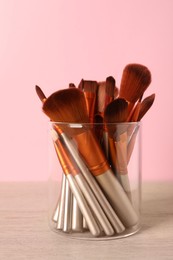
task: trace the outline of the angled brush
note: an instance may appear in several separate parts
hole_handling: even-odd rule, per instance
[[[140,121],[150,108],[153,104],[155,99],[155,94],[153,94],[147,97],[141,102],[139,111],[137,120],[135,121]],[[139,125],[137,125],[133,133],[131,133],[128,144],[127,155],[127,163],[129,163],[131,156],[132,153],[134,148],[135,142],[139,127]]]
[[[123,188],[127,194],[130,199],[131,199],[130,185],[128,176],[127,163],[127,128],[126,124],[119,124],[126,122],[128,111],[128,103],[123,99],[118,98],[109,104],[105,110],[104,117],[104,121],[108,130],[109,135],[110,151],[111,156],[113,165],[116,170],[117,176]],[[115,146],[116,150],[112,147],[115,139]]]
[[[139,112],[138,121],[140,121],[150,108],[153,104],[155,99],[155,94],[153,94],[149,96],[144,99],[141,103],[140,111]]]
[[[126,99],[129,103],[129,114],[133,107],[134,105],[143,94],[148,87],[151,82],[151,74],[149,70],[146,66],[139,64],[134,64],[129,64],[124,68],[121,81],[120,88],[119,97],[122,98]]]
[[[113,207],[124,224],[127,227],[135,225],[138,221],[138,217],[136,213],[124,191],[111,170],[106,160],[98,142],[92,132],[85,124],[90,121],[87,115],[87,111],[84,94],[78,89],[73,88],[69,89],[61,90],[51,95],[46,101],[43,106],[43,111],[54,121],[74,123],[80,125],[80,128],[66,129],[62,127],[64,131],[76,141],[78,149],[85,160],[86,164],[101,186],[105,194],[108,198]],[[85,125],[81,125],[82,123]]]

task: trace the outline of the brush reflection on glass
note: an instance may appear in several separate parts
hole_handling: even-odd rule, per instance
[[[138,134],[139,124],[128,124],[133,121],[138,122],[150,108],[154,101],[154,94],[143,100],[142,99],[144,92],[148,87],[151,81],[151,73],[145,66],[138,64],[129,64],[124,69],[120,86],[120,92],[115,86],[115,81],[113,77],[107,77],[106,81],[98,83],[90,80],[81,80],[77,89],[73,83],[69,83],[69,88],[57,91],[47,98],[36,89],[38,95],[43,102],[43,112],[50,118],[52,125],[53,140],[55,144],[55,148],[61,165],[68,181],[73,196],[74,206],[78,205],[89,229],[93,236],[110,236],[121,233],[126,229],[138,225],[139,217],[133,204],[133,200],[131,192],[128,169],[128,164],[134,148],[137,134]],[[71,207],[71,198],[69,194],[64,206],[67,209]],[[60,202],[56,208],[54,218],[58,216],[60,209]],[[81,192],[83,200],[75,191],[75,186]],[[63,231],[68,231],[68,228],[64,228]],[[62,162],[62,157],[67,163]],[[80,227],[79,232],[84,231]],[[65,215],[70,217],[70,213]],[[83,203],[86,199],[87,204]],[[101,124],[95,122],[102,122]]]

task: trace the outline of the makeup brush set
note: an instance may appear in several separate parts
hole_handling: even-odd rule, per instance
[[[60,193],[52,217],[57,230],[68,234],[87,233],[94,237],[110,237],[123,234],[127,230],[136,226],[139,224],[139,214],[134,205],[130,182],[129,178],[128,167],[135,145],[136,140],[140,126],[140,121],[152,105],[155,98],[155,93],[143,99],[143,95],[145,91],[151,83],[151,74],[146,66],[139,64],[129,64],[124,68],[119,90],[116,86],[115,79],[111,76],[100,82],[82,79],[77,88],[73,83],[70,83],[68,88],[52,93],[47,99],[40,87],[36,86],[36,92],[43,104],[43,112],[49,117],[51,126],[51,137],[56,155],[63,172],[62,176]]]

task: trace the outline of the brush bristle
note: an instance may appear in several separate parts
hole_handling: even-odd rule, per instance
[[[89,92],[96,93],[98,85],[99,84],[95,81],[85,80],[83,80],[83,91],[85,92]]]
[[[114,98],[115,88],[115,79],[111,76],[110,76],[106,78],[106,88],[105,92],[106,90],[106,95],[110,97]]]
[[[82,78],[78,86],[78,87],[81,91],[82,89],[83,91],[84,81]]]
[[[42,102],[46,99],[46,97],[42,90],[41,89],[38,85],[35,85],[35,89],[37,94],[39,98]]]
[[[107,105],[107,106],[104,113],[104,121],[107,123],[118,123],[125,122],[127,118],[128,106],[128,104],[126,100],[124,99],[118,98],[116,99]]]
[[[69,83],[69,88],[75,88],[76,87],[74,83]]]
[[[124,68],[121,82],[120,89],[119,97],[123,98],[132,103],[134,103],[137,101],[147,88],[151,82],[151,74],[149,70],[146,66],[139,64],[129,64]]]
[[[102,114],[104,112],[105,104],[106,88],[106,83],[104,80],[103,82],[99,82],[98,84],[97,99],[97,109],[96,109],[98,113]]]
[[[155,99],[155,94],[153,94],[147,97],[142,101],[139,114],[138,119],[138,121],[140,121],[150,108],[153,104]]]
[[[116,99],[107,105],[107,106],[104,113],[104,121],[106,125],[109,134],[112,138],[114,136],[116,129],[117,128],[115,124],[114,126],[114,123],[119,123],[126,122],[128,113],[128,104],[126,100],[124,99],[118,98]],[[123,132],[124,131],[124,127],[123,126],[121,131]]]
[[[54,93],[49,97],[47,99],[43,105],[43,110],[48,117],[53,121],[58,122],[79,123],[88,123],[89,121],[87,114],[86,103],[85,98],[83,92],[76,88],[67,88],[69,89],[60,90]]]

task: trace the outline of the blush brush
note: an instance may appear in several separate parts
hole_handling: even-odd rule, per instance
[[[138,217],[135,211],[123,189],[119,183],[111,170],[109,165],[101,149],[99,144],[94,135],[93,132],[87,125],[89,121],[84,94],[78,89],[73,88],[58,91],[52,94],[46,101],[43,105],[43,110],[53,121],[58,122],[63,122],[75,124],[79,124],[82,126],[78,129],[74,128],[64,128],[62,124],[62,130],[66,133],[76,141],[78,149],[81,155],[84,159],[89,169],[96,178],[112,206],[123,223],[126,227],[130,227],[138,223]]]

